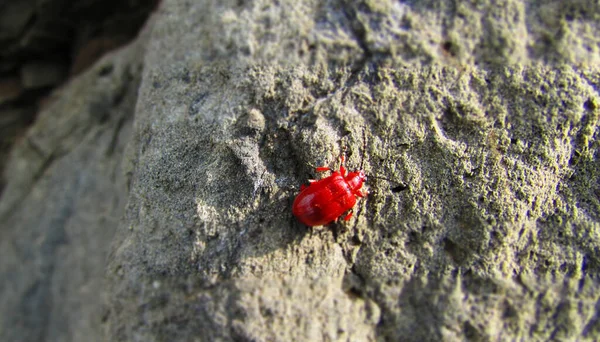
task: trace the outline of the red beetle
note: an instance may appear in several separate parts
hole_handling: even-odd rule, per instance
[[[342,218],[345,220],[349,220],[352,214],[352,209],[357,201],[356,196],[364,197],[367,195],[360,190],[366,179],[365,171],[359,170],[348,173],[343,165],[345,157],[341,156],[341,163],[339,171],[335,171],[328,167],[317,167],[316,172],[329,171],[334,172],[329,176],[319,180],[309,180],[310,184],[308,187],[302,185],[300,194],[296,197],[292,207],[293,213],[299,221],[308,226],[315,226],[327,224],[337,219],[346,212],[351,211]]]

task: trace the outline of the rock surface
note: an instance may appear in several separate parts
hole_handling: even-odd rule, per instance
[[[6,170],[7,183],[0,202],[0,341],[102,341],[101,321],[106,314],[104,306],[105,294],[104,270],[110,244],[125,206],[127,190],[121,164],[124,148],[131,135],[131,125],[140,79],[144,45],[141,40],[128,48],[102,60],[96,66],[55,93],[46,110],[41,113],[36,122],[14,148]]]
[[[597,340],[600,335],[600,166],[598,162],[600,109],[599,28],[600,7],[593,1],[539,3],[479,1],[477,5],[430,1],[315,1],[185,2],[166,0],[151,27],[151,37],[106,60],[66,88],[18,147],[7,170],[10,178],[0,203],[2,230],[0,339],[100,339],[99,328],[108,341],[271,340],[442,340]],[[344,152],[350,169],[362,168],[369,176],[369,197],[358,202],[352,220],[309,229],[296,222],[289,209],[300,185],[315,176],[315,165],[337,167]],[[104,287],[100,273],[112,237]],[[141,81],[138,86],[141,46],[146,46]],[[135,100],[135,123],[130,131],[128,121]],[[102,310],[99,293],[105,293],[106,311]]]
[[[156,5],[159,0],[143,1],[111,1],[47,0],[2,0],[0,4],[0,175],[4,173],[7,156],[16,140],[22,136],[32,122],[52,90],[64,83],[71,76],[77,75],[88,68],[103,55],[132,40]],[[0,195],[6,180],[0,176]],[[19,113],[18,119],[14,119],[15,113]]]

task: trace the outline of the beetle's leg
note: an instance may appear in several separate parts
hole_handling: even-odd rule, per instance
[[[316,182],[317,182],[317,180],[311,179],[307,180],[309,181],[309,187],[312,184]],[[304,185],[306,184],[301,184],[300,191],[301,191],[307,188],[308,186]]]
[[[334,172],[333,171],[330,167],[321,166],[323,167],[317,167],[314,169],[318,172],[330,171]]]
[[[346,216],[345,215],[343,219],[346,221],[348,221],[351,217],[353,213],[353,210],[350,210],[350,211]]]
[[[355,195],[361,198],[362,198],[366,197],[369,193],[369,192],[365,190],[363,191],[359,191],[355,192]]]
[[[347,175],[347,171],[345,167],[344,166],[345,156],[342,154],[340,157],[340,172],[343,177],[345,177]]]

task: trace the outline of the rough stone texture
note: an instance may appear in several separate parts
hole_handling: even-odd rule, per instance
[[[92,187],[86,198],[96,211],[82,209],[80,195],[65,195],[54,189],[81,189],[86,180],[105,179],[107,172],[86,172],[82,165],[100,168],[105,163],[95,158],[103,147],[89,136],[84,144],[78,129],[50,140],[89,149],[89,154],[68,153],[58,160],[71,164],[69,173],[52,159],[46,162],[15,159],[10,174],[18,174],[6,187],[26,187],[28,164],[44,166],[28,196],[8,206],[9,228],[3,228],[2,253],[19,256],[21,272],[3,260],[2,274],[18,274],[28,286],[2,285],[3,307],[18,308],[23,315],[4,319],[0,333],[14,333],[6,326],[55,319],[73,333],[72,319],[58,319],[48,308],[71,314],[72,310],[51,303],[81,301],[84,297],[51,285],[64,283],[75,268],[55,257],[60,245],[66,255],[77,246],[63,231],[84,234],[104,228],[114,231],[120,206],[128,199],[108,257],[106,315],[85,322],[96,328],[102,323],[107,341],[298,340],[403,340],[407,341],[504,340],[597,340],[600,335],[600,165],[598,161],[600,107],[599,26],[600,9],[595,1],[548,2],[344,1],[264,1],[186,2],[164,1],[148,42],[129,147],[124,153],[121,175],[127,174],[128,186]],[[293,218],[290,207],[301,183],[315,177],[314,165],[338,166],[338,157],[345,150],[349,169],[363,168],[369,176],[369,197],[358,202],[353,219],[307,230]],[[83,212],[95,225],[66,222],[63,217]],[[87,103],[91,114],[94,101],[65,96],[64,100]],[[93,245],[100,256],[108,247],[105,240]],[[35,223],[21,222],[26,212],[39,220]],[[118,166],[121,154],[115,153],[106,159]],[[88,278],[101,290],[98,272]],[[85,270],[99,272],[97,260]],[[63,208],[58,213],[41,211],[56,206]],[[36,135],[48,134],[42,123]]]
[[[124,225],[119,229],[108,269],[112,299],[107,324],[108,340],[209,340],[215,338],[251,340],[359,340],[380,338],[394,340],[541,340],[594,339],[598,337],[600,192],[598,156],[599,81],[597,37],[580,33],[597,31],[599,10],[593,3],[527,5],[517,1],[450,6],[438,1],[403,2],[283,1],[276,6],[266,2],[184,4],[167,0],[148,49],[132,146],[133,180]],[[369,198],[359,202],[354,219],[310,232],[295,221],[289,208],[300,184],[313,177],[312,166],[334,165],[345,146],[350,168],[362,167],[371,177]]]
[[[42,108],[46,98],[54,88],[65,82],[69,76],[77,75],[88,68],[104,54],[132,40],[159,0],[104,1],[95,0],[3,0],[0,3],[0,133],[0,174],[2,174],[6,163],[6,157],[18,137],[22,136]],[[3,120],[2,117],[9,116],[16,112],[22,113],[18,120]],[[0,194],[6,180],[0,176]]]
[[[0,341],[102,341],[101,322],[106,313],[103,275],[108,249],[126,202],[126,181],[120,166],[125,145],[131,135],[131,123],[139,85],[144,45],[141,41],[103,60],[91,70],[54,93],[47,108],[13,150],[6,172],[7,183],[0,202]]]

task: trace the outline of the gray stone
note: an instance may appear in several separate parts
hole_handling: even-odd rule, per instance
[[[501,9],[491,5],[446,7],[445,2],[314,2],[247,3],[240,6],[166,1],[146,57],[132,149],[133,180],[125,219],[117,233],[108,269],[110,299],[107,327],[108,340],[404,340],[409,341],[598,339],[597,307],[600,275],[598,125],[598,52],[572,55],[561,52],[598,38],[556,38],[554,49],[544,50],[536,40],[538,30],[554,28],[552,21],[527,30],[546,9],[511,0]],[[310,230],[295,221],[289,208],[301,184],[314,177],[314,165],[336,166],[341,152],[347,153],[349,169],[363,168],[370,177],[368,199],[358,201],[353,219]],[[563,63],[590,62],[585,68],[544,64],[558,60]],[[582,17],[569,33],[594,24]]]
[[[600,295],[600,166],[598,162],[600,102],[597,36],[583,33],[595,31],[600,10],[593,1],[542,4],[520,1],[464,3],[367,1],[189,2],[166,0],[153,27],[143,60],[143,73],[138,92],[126,91],[124,99],[114,94],[138,86],[133,52],[115,62],[107,85],[101,82],[107,69],[100,66],[85,74],[36,127],[17,150],[8,170],[9,180],[0,205],[2,237],[0,339],[100,339],[100,327],[106,341],[299,340],[388,340],[423,341],[488,340],[599,340],[598,304]],[[291,203],[308,178],[318,178],[314,166],[338,167],[342,152],[350,169],[362,168],[369,176],[367,198],[359,200],[352,219],[309,229],[298,223],[291,213]],[[115,102],[131,110],[136,93],[135,122],[130,131],[116,125]],[[113,231],[104,287],[100,273]],[[112,128],[122,140],[105,138]],[[106,311],[100,309],[102,293],[106,300]]]
[[[35,111],[34,106],[24,107],[0,109],[0,170],[4,170],[5,164],[8,158],[10,147],[24,134],[34,115]],[[0,196],[4,188],[5,184],[4,174],[0,179]]]
[[[35,123],[15,147],[5,172],[6,184],[0,203],[0,248],[2,255],[0,266],[0,341],[102,341],[101,324],[106,312],[103,306],[105,299],[103,276],[108,249],[126,202],[126,179],[121,168],[122,154],[130,135],[133,110],[136,102],[144,44],[141,40],[116,54],[103,59],[93,68],[54,94],[45,110],[40,113]],[[101,72],[109,66],[112,72]]]

